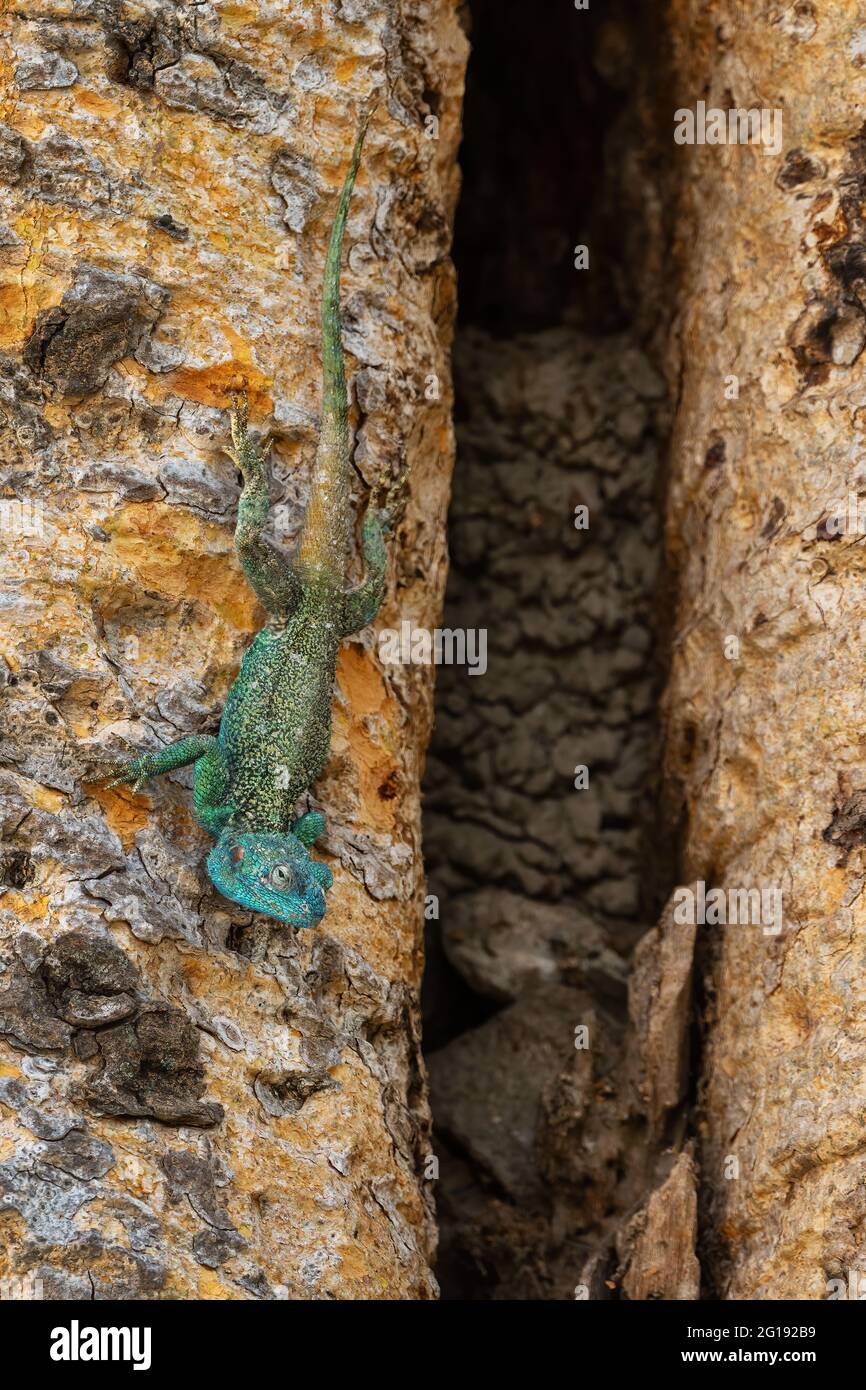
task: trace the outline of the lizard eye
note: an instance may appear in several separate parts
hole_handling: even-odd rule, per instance
[[[292,871],[289,865],[283,864],[277,864],[271,871],[269,877],[271,884],[278,889],[282,889],[288,886],[292,880]]]

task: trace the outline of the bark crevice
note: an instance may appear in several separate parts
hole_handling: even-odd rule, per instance
[[[471,6],[473,53],[469,70],[455,254],[462,294],[455,363],[458,460],[450,517],[451,566],[444,621],[447,627],[488,630],[487,673],[442,666],[437,673],[437,721],[425,785],[425,851],[440,918],[428,930],[426,1041],[440,1148],[443,1293],[450,1298],[697,1297],[697,1167],[687,1110],[693,940],[672,925],[670,907],[650,931],[675,882],[675,840],[659,821],[659,702],[667,664],[662,535],[669,397],[662,369],[670,308],[658,276],[668,235],[659,170],[657,119],[665,67],[658,11],[613,5],[593,14],[556,6],[542,25],[481,0]],[[678,1240],[665,1263],[658,1254],[672,1239],[661,1217],[669,1202],[677,1214]]]

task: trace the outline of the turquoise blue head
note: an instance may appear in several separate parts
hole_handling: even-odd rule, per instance
[[[296,823],[291,832],[281,833],[245,832],[226,828],[208,857],[207,868],[212,882],[222,895],[248,909],[293,926],[305,928],[314,927],[322,920],[326,910],[325,890],[334,882],[328,865],[311,858],[308,847],[323,829],[323,818],[316,813],[309,813]]]

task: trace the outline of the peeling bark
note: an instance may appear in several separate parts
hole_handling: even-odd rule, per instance
[[[618,1244],[622,1266],[620,1276],[624,1295],[630,1301],[657,1300],[695,1301],[699,1296],[700,1270],[695,1253],[697,1234],[697,1186],[695,1170],[690,1155],[684,1151],[676,1157],[668,1177],[652,1194],[621,1235]]]
[[[319,413],[319,301],[325,240],[359,105],[376,84],[383,90],[351,213],[343,294],[360,485],[408,458],[412,495],[380,624],[435,626],[444,578],[444,519],[452,454],[448,357],[455,294],[449,254],[465,43],[452,0],[350,0],[263,9],[116,0],[48,0],[2,19],[0,203],[4,644],[0,938],[0,1275],[34,1274],[49,1297],[263,1299],[434,1297],[428,1118],[417,1025],[422,877],[417,779],[432,716],[429,670],[380,666],[370,631],[341,653],[332,762],[314,797],[330,818],[324,849],[337,875],[324,926],[308,934],[271,926],[217,897],[203,872],[208,841],[192,822],[188,772],[163,779],[138,796],[96,783],[93,768],[110,751],[156,748],[182,734],[213,731],[241,654],[262,620],[231,546],[237,483],[225,456],[227,391],[246,389],[255,428],[273,433],[275,538],[291,545],[300,526]]]
[[[633,955],[629,989],[630,1037],[637,1089],[645,1107],[650,1130],[655,1138],[663,1135],[670,1115],[687,1100],[689,1079],[688,1032],[692,1015],[693,968],[696,932],[695,924],[680,924],[674,918],[673,904],[669,903],[658,924],[641,939]]]

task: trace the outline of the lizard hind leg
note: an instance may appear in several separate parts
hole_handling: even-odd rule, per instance
[[[347,591],[343,598],[342,635],[347,636],[360,630],[373,620],[379,609],[385,592],[387,562],[385,539],[393,530],[405,510],[407,494],[407,471],[404,467],[394,482],[384,476],[378,480],[364,518],[362,533],[362,553],[366,575],[360,585]]]
[[[289,615],[300,601],[302,589],[288,558],[262,536],[269,512],[269,471],[265,459],[250,439],[248,431],[248,406],[245,398],[234,396],[230,419],[232,446],[230,453],[242,476],[243,486],[239,501],[235,538],[236,550],[246,577],[257,597],[269,614],[284,617]]]
[[[372,621],[380,608],[385,589],[387,562],[385,543],[387,519],[381,510],[370,506],[365,516],[362,531],[362,550],[365,572],[364,580],[357,586],[347,591],[342,597],[341,634],[347,636],[359,631]]]

